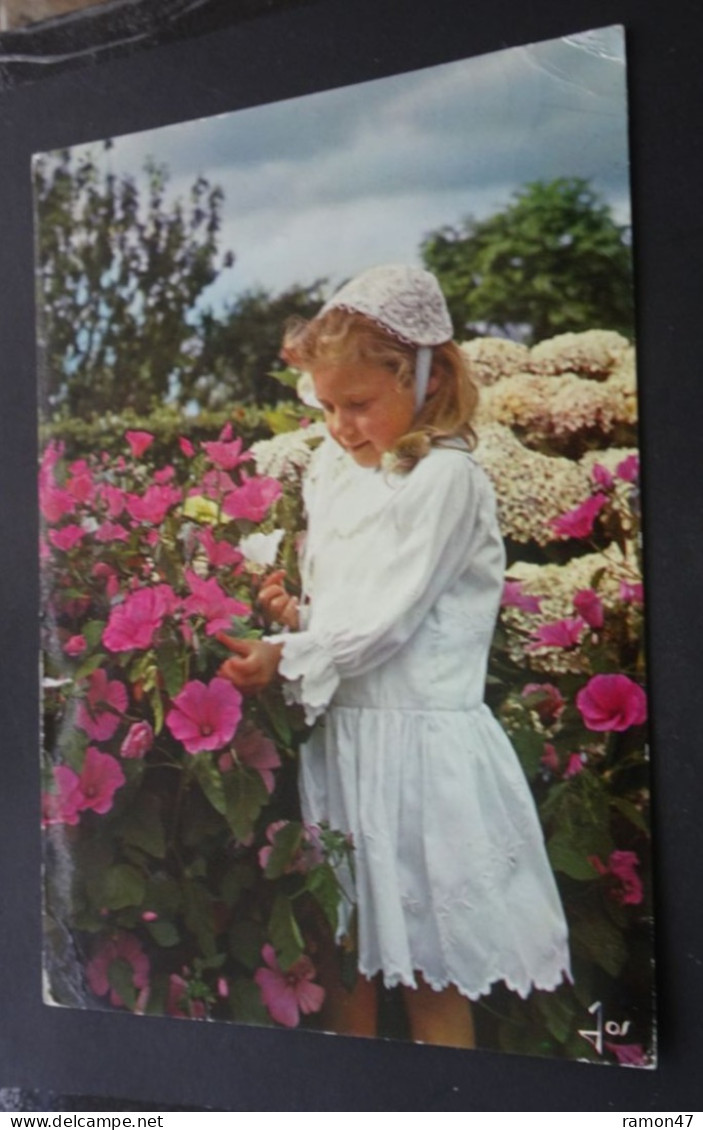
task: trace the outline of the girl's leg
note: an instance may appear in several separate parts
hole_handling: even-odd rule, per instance
[[[320,1016],[321,1026],[338,1034],[373,1037],[377,1035],[377,991],[376,984],[359,974],[354,987],[351,991],[345,989],[338,979],[331,982],[325,979],[326,998]]]
[[[433,990],[418,973],[416,977],[418,989],[404,988],[404,997],[410,1028],[411,1037],[415,1042],[472,1049],[476,1047],[472,1010],[470,1004],[453,985],[439,991]]]
[[[352,990],[347,989],[342,982],[339,951],[326,923],[319,923],[313,959],[317,969],[317,979],[325,990],[325,999],[319,1018],[321,1027],[338,1034],[368,1036],[377,1036],[377,984],[358,974]]]

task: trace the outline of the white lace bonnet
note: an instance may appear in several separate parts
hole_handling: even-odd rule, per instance
[[[432,347],[445,343],[453,338],[453,329],[446,303],[438,282],[434,275],[423,269],[406,265],[384,265],[368,269],[341,287],[322,308],[319,317],[334,308],[360,313],[374,321],[402,341],[417,348],[415,375],[415,399],[416,411],[424,404],[431,369]]]

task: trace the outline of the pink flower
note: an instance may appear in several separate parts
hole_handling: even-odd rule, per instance
[[[97,562],[92,569],[92,575],[105,580],[105,587],[107,596],[111,599],[116,595],[119,590],[119,578],[116,570],[104,562]]]
[[[621,580],[619,592],[620,598],[624,603],[643,604],[643,583],[632,583]]]
[[[236,483],[227,472],[219,470],[210,470],[202,476],[199,486],[191,488],[187,493],[191,496],[198,496],[202,495],[213,500],[219,499],[222,495],[232,491],[236,488]]]
[[[585,538],[591,534],[596,517],[608,500],[604,494],[598,493],[590,497],[577,507],[552,520],[550,524],[555,533],[559,536],[571,538]]]
[[[109,651],[117,652],[135,649],[143,650],[149,647],[164,618],[175,610],[179,603],[178,599],[170,586],[162,584],[152,587],[142,588],[127,596],[124,602],[113,609],[102,637],[103,644]]]
[[[75,524],[70,524],[59,529],[51,530],[48,535],[50,541],[55,547],[64,551],[68,551],[73,548],[83,539],[85,532],[82,527]]]
[[[606,1041],[604,1047],[614,1054],[619,1064],[627,1066],[638,1067],[648,1066],[649,1060],[641,1044],[617,1044]]]
[[[186,570],[185,578],[193,594],[185,599],[183,607],[187,616],[201,615],[207,620],[206,634],[212,636],[217,632],[231,628],[231,618],[235,616],[247,616],[251,610],[247,604],[227,596],[215,579],[203,580],[192,571]]]
[[[146,922],[152,922],[158,920],[158,914],[154,911],[148,910],[144,910],[141,915],[141,919]]]
[[[154,733],[150,724],[146,721],[141,721],[132,724],[120,748],[120,756],[126,759],[141,759],[152,747],[154,739]]]
[[[259,987],[263,1003],[274,1020],[287,1027],[294,1027],[298,1025],[301,1013],[308,1014],[321,1010],[325,995],[325,989],[312,982],[316,972],[311,960],[305,954],[285,972],[281,969],[272,946],[267,943],[262,950],[262,956],[268,968],[259,967],[254,974],[254,979]]]
[[[622,890],[615,895],[622,904],[637,905],[643,901],[643,887],[641,879],[634,869],[640,864],[636,852],[619,850],[612,852],[608,861],[610,873],[622,883]]]
[[[238,564],[244,559],[241,552],[224,540],[220,541],[216,540],[211,530],[208,528],[200,533],[199,540],[208,558],[209,563],[216,568]]]
[[[153,476],[154,482],[160,485],[168,484],[175,476],[175,469],[169,465],[154,472]]]
[[[580,753],[570,753],[568,759],[566,768],[562,776],[566,779],[573,777],[581,773],[584,768],[585,762],[584,755]]]
[[[82,654],[87,649],[87,643],[83,635],[72,635],[64,645],[63,651],[71,657],[76,657]]]
[[[544,743],[544,753],[540,760],[542,765],[549,771],[555,774],[559,772],[560,766],[559,758],[555,747],[549,743]]]
[[[597,856],[589,856],[589,861],[601,876],[611,876],[620,883],[620,887],[612,889],[611,894],[621,905],[639,905],[643,899],[643,887],[641,879],[636,873],[635,869],[639,864],[639,859],[635,852],[629,851],[613,851],[610,856],[607,867]]]
[[[303,824],[300,844],[293,858],[285,867],[285,873],[305,873],[324,862],[324,856],[318,828],[306,822]],[[266,835],[270,846],[263,846],[258,853],[259,864],[262,870],[266,869],[278,833],[291,822],[287,820],[280,820],[269,824],[266,830]]]
[[[632,726],[644,723],[647,716],[647,706],[645,693],[639,685],[623,674],[602,674],[593,676],[576,696],[576,704],[588,729],[594,731],[623,731]]]
[[[249,725],[242,733],[241,729],[235,737],[234,748],[237,757],[240,762],[249,768],[255,769],[260,775],[268,793],[272,794],[275,782],[273,770],[280,767],[281,762],[274,743],[260,731]]]
[[[540,698],[532,708],[536,711],[541,722],[546,725],[550,725],[558,720],[564,710],[566,702],[558,688],[554,685],[549,683],[530,683],[523,686],[522,696],[526,697],[539,694]]]
[[[222,748],[233,736],[241,717],[241,694],[228,680],[216,677],[207,685],[197,680],[190,680],[173,700],[173,706],[166,718],[166,723],[174,737],[182,742],[187,752],[194,754],[202,750],[212,750]]]
[[[282,492],[281,484],[275,479],[262,476],[246,479],[241,486],[230,493],[223,503],[223,510],[226,515],[232,518],[244,518],[256,522],[262,521],[273,503],[279,498]]]
[[[61,824],[76,825],[79,821],[80,803],[82,799],[82,794],[79,787],[79,775],[67,766],[56,766],[53,771],[55,792],[45,792],[42,796],[42,826],[46,827],[55,824]]]
[[[242,440],[238,438],[232,442],[204,442],[202,446],[206,452],[209,459],[222,470],[228,471],[234,469],[243,462],[250,460],[253,456],[246,452],[242,455]]]
[[[166,1012],[172,1017],[192,1019],[203,1019],[207,1016],[204,1001],[191,999],[188,993],[188,984],[179,974],[170,974],[166,1005]]]
[[[99,542],[104,543],[115,541],[127,541],[130,535],[128,530],[119,523],[110,521],[104,521],[95,532],[95,540]]]
[[[128,695],[124,684],[118,680],[109,681],[106,671],[102,668],[98,668],[89,676],[89,689],[85,700],[79,704],[76,716],[76,725],[85,731],[91,739],[102,742],[110,739],[117,729],[128,704]]]
[[[46,521],[52,523],[56,522],[65,515],[74,511],[76,500],[69,492],[50,483],[43,486],[40,481],[40,506],[41,512]]]
[[[608,490],[612,485],[614,480],[611,472],[603,465],[599,463],[594,463],[592,470],[592,476],[595,483],[602,488]]]
[[[525,651],[534,651],[542,647],[554,647],[568,649],[576,647],[586,626],[584,620],[580,617],[575,617],[552,622],[541,626],[532,633],[534,641],[526,646]]]
[[[89,746],[86,752],[82,771],[79,777],[78,786],[81,795],[79,805],[79,811],[90,809],[102,815],[112,808],[115,793],[125,782],[125,776],[117,761],[111,756],[100,751],[95,747]]]
[[[143,453],[147,450],[154,440],[154,435],[145,431],[128,431],[124,435],[130,447],[132,455],[136,458],[140,458]]]
[[[192,457],[195,453],[195,449],[190,440],[182,436],[178,440],[179,446],[183,454],[187,457]]]
[[[632,483],[637,480],[639,473],[639,458],[637,454],[633,453],[620,462],[616,468],[616,473],[621,480]]]
[[[125,505],[131,517],[136,521],[159,525],[165,517],[169,509],[182,499],[182,493],[180,489],[167,486],[153,485],[149,486],[143,496],[128,493],[125,497]]]
[[[589,627],[597,630],[603,627],[604,619],[604,612],[602,602],[592,588],[577,591],[573,600],[574,609],[579,614]]]
[[[217,993],[222,999],[229,997],[229,983],[225,977],[219,977],[217,981]]]
[[[501,602],[501,606],[506,607],[516,607],[528,613],[537,613],[540,611],[541,597],[522,594],[522,581],[505,581]]]
[[[71,473],[71,477],[67,480],[66,487],[70,494],[80,503],[85,503],[90,501],[94,493],[95,488],[92,473],[85,460],[77,460],[70,467]]]
[[[127,962],[132,968],[132,984],[137,991],[148,988],[150,967],[148,957],[144,952],[138,939],[132,934],[120,930],[111,937],[102,941],[91,959],[86,966],[86,977],[90,988],[96,996],[103,996],[109,992],[111,1004],[116,1007],[123,1007],[124,1003],[115,990],[111,988],[108,975],[111,964],[119,960]]]
[[[100,489],[101,496],[106,505],[109,516],[114,519],[118,517],[124,509],[125,499],[125,492],[120,488],[107,484],[103,484]]]

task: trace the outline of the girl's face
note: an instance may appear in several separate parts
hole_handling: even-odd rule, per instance
[[[384,453],[392,449],[399,438],[410,430],[415,413],[413,389],[402,386],[396,377],[385,368],[356,363],[329,364],[321,363],[311,368],[316,395],[324,411],[326,424],[333,439],[341,445],[361,467],[377,467]]]

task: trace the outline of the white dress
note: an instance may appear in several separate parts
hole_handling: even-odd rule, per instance
[[[280,671],[288,682],[288,695],[305,706],[308,721],[318,720],[301,753],[300,786],[304,819],[316,823],[324,820],[353,836],[360,972],[370,977],[382,970],[386,984],[415,986],[417,970],[437,990],[451,983],[473,1000],[501,980],[524,997],[535,987],[550,990],[570,975],[566,924],[531,793],[510,742],[483,701],[487,659],[501,596],[505,559],[491,487],[483,471],[464,448],[434,448],[407,476],[360,467],[328,438],[313,456],[304,490],[309,525],[301,564],[305,599],[302,630],[285,635]]]

